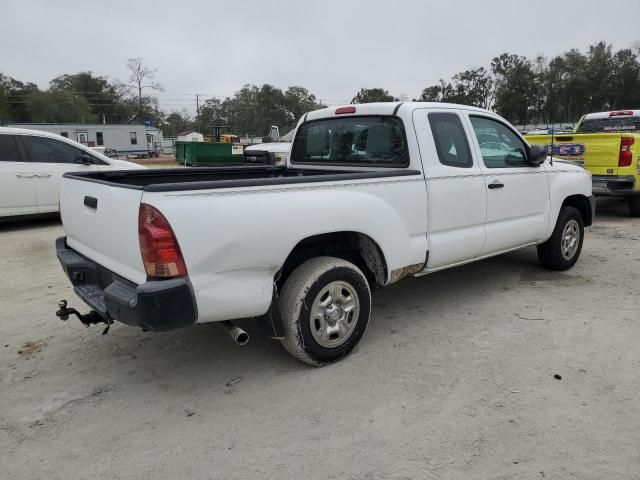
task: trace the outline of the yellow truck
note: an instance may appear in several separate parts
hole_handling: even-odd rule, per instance
[[[623,110],[618,111],[591,113],[583,116],[576,126],[573,133],[557,133],[553,135],[540,135],[534,134],[524,136],[529,143],[543,146],[552,157],[580,164],[592,174],[593,193],[598,196],[617,196],[627,198],[630,214],[635,217],[640,217],[640,110]]]

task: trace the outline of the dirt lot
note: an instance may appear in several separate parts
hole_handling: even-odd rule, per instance
[[[68,298],[71,306],[80,307],[54,257],[53,240],[63,232],[56,219],[0,226],[0,292],[0,479],[144,478],[290,479],[605,479],[640,478],[640,321],[640,221],[628,218],[621,203],[600,201],[596,225],[589,230],[581,259],[569,273],[550,273],[538,267],[534,248],[418,279],[407,279],[374,295],[374,313],[368,334],[352,356],[338,364],[317,370],[292,360],[276,342],[254,336],[247,347],[235,347],[219,327],[207,324],[171,333],[152,335],[117,323],[105,337],[98,327],[86,329],[76,321],[61,322],[53,316],[58,298]],[[258,329],[249,321],[243,323],[252,334]]]

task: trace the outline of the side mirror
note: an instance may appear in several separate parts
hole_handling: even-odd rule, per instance
[[[534,166],[538,166],[542,164],[547,158],[547,154],[546,149],[539,145],[532,145],[529,150],[527,157],[528,163]]]
[[[75,159],[74,163],[85,165],[90,165],[93,163],[91,157],[88,155],[84,154]]]

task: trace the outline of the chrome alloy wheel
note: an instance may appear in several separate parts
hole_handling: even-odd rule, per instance
[[[327,348],[334,348],[340,346],[349,338],[358,322],[360,307],[358,296],[355,290],[350,284],[343,281],[334,281],[325,286],[317,295],[310,311],[310,328],[313,339],[321,346]]]
[[[577,221],[572,219],[565,225],[561,239],[561,251],[562,255],[565,260],[571,260],[578,249],[580,237],[580,229]]]

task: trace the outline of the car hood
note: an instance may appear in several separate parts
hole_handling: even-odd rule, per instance
[[[258,151],[265,151],[273,153],[288,153],[291,149],[291,143],[287,142],[276,142],[272,143],[265,143],[253,145],[245,148],[245,152]]]

